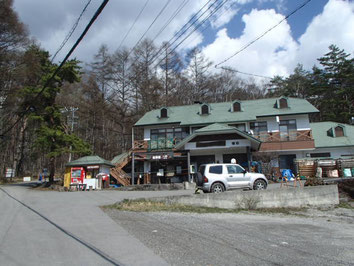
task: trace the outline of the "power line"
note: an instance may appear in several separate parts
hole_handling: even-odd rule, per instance
[[[135,19],[135,20],[124,37],[121,42],[118,48],[118,50],[119,50],[129,34],[134,26],[135,26],[136,23],[140,17],[144,10],[150,0],[147,0],[144,5]]]
[[[50,83],[58,73],[63,66],[74,51],[86,34],[94,22],[103,10],[107,4],[109,0],[104,0],[97,10],[84,30],[73,46],[65,57],[64,59],[47,81],[45,83],[42,88],[37,94],[32,101],[33,102],[34,102],[38,99],[40,95],[42,95],[45,89]],[[19,118],[10,126],[0,134],[0,138],[4,136],[15,127],[15,125],[19,123],[19,122],[26,114],[30,110],[31,106],[28,106],[19,116]]]
[[[180,5],[172,15],[170,18],[160,30],[155,36],[152,41],[154,41],[166,28],[172,21],[180,12],[185,6],[189,1],[190,0],[183,0],[183,1]]]
[[[83,15],[90,4],[92,0],[89,0],[83,9],[78,18],[69,32],[61,44],[58,49],[53,56],[51,60],[52,63],[59,52],[60,52],[72,35],[76,29]]]
[[[188,22],[184,24],[178,32],[174,34],[174,36],[167,42],[169,43],[175,38],[176,38],[174,42],[183,36],[183,35],[189,28],[195,24],[198,20],[206,11],[197,18],[196,18],[198,14],[209,4],[212,0],[207,0],[209,1],[203,5],[188,21]],[[148,64],[150,65],[155,61],[157,56],[159,55],[163,48],[162,46],[150,59]],[[217,2],[219,0],[213,0],[214,1],[209,7],[209,8]],[[136,45],[134,47],[129,53],[127,57],[129,56],[134,49]],[[128,67],[127,71],[129,71],[133,64],[132,64]],[[175,37],[180,33],[181,33],[177,38]],[[184,30],[184,31],[182,30],[186,27],[188,28]],[[178,10],[178,8],[176,12],[180,12]],[[184,7],[181,4],[182,8]],[[189,27],[187,27],[188,25],[189,23]],[[195,17],[196,19],[194,20]]]
[[[290,13],[284,18],[276,24],[267,30],[255,39],[250,42],[244,46],[239,50],[235,53],[222,61],[214,66],[216,67],[214,68],[218,68],[219,65],[223,64],[246,49],[251,45],[260,39],[268,33],[278,26],[284,21],[286,20],[291,16],[308,4],[311,0],[307,0]]]
[[[178,32],[174,34],[174,36],[166,43],[170,44],[167,46],[171,46],[187,32],[204,14],[218,1],[216,0],[214,0],[214,2],[209,6],[207,10],[206,10],[198,17],[197,17],[200,12],[213,0],[209,0],[209,1],[200,8],[191,18],[188,22],[184,24]],[[157,57],[160,53],[162,51],[163,47],[161,47],[155,55],[154,54],[149,63],[150,64],[151,64],[155,61]],[[175,39],[172,43],[170,42],[174,39]],[[196,18],[195,20],[193,19]],[[184,28],[187,27],[186,29]]]
[[[220,14],[217,16],[221,16],[220,17],[226,12],[232,8],[236,3],[237,2],[233,3],[228,7]],[[210,27],[211,23],[207,24],[200,32],[201,33],[203,33],[206,29]],[[193,42],[196,38],[193,38],[189,43]],[[182,48],[186,47],[186,46],[185,44]]]
[[[185,40],[189,37],[202,25],[213,15],[227,2],[230,0],[225,0],[220,4],[212,11],[208,17],[207,17],[194,28],[192,32],[191,32],[181,41],[163,58],[155,65],[155,67],[159,65],[165,58],[176,50]]]
[[[227,67],[221,67],[221,69],[228,71],[229,71],[241,74],[246,75],[257,77],[265,78],[270,79],[274,79],[271,77],[266,76],[255,74],[249,73],[240,71]]]
[[[163,12],[171,1],[172,0],[168,0],[161,10],[160,11],[152,22],[146,30],[141,37],[134,46],[129,52],[127,56],[128,58],[129,56],[132,52],[133,52],[135,48],[141,41],[145,36],[150,29],[154,24]]]

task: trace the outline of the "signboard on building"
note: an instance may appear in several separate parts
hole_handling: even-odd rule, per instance
[[[87,169],[99,169],[99,166],[97,165],[90,165],[92,166],[87,166]]]
[[[172,157],[168,154],[164,154],[160,155],[153,155],[150,157],[154,160],[166,160],[171,158]]]

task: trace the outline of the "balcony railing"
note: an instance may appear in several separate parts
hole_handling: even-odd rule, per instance
[[[295,141],[304,141],[313,140],[312,135],[312,131],[310,130],[290,130],[292,131],[284,132],[260,132],[259,135],[253,135],[253,137],[257,138],[263,142],[274,142]]]
[[[175,145],[179,143],[181,140],[182,139],[172,138],[160,138],[157,140],[140,140],[134,141],[134,149],[137,150],[150,150],[148,151],[155,150],[160,150],[173,149]]]

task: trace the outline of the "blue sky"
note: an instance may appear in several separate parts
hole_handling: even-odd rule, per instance
[[[231,67],[240,71],[268,76],[281,75],[290,75],[297,63],[302,63],[308,70],[316,63],[316,59],[326,53],[330,44],[335,44],[344,49],[349,53],[353,53],[354,33],[354,5],[353,1],[335,0],[312,0],[303,8],[268,34],[241,53],[226,62],[223,66]],[[211,19],[207,28],[202,32],[203,27],[191,35],[177,50],[183,54],[189,49],[195,46],[199,46],[207,57],[216,64],[234,53],[281,20],[304,1],[286,0],[229,0]],[[88,0],[63,0],[59,1],[49,0],[14,0],[14,6],[21,20],[27,24],[32,35],[43,47],[53,54],[67,34]],[[116,50],[123,37],[127,32],[146,0],[110,0],[105,9],[75,52],[74,56],[84,62],[90,62],[101,44],[106,44],[112,52]],[[172,0],[156,22],[146,34],[147,38],[153,38],[181,3],[185,1],[186,5],[155,41],[156,45],[168,40],[190,19],[208,0]],[[123,44],[126,48],[132,48],[168,0],[150,0],[139,19]],[[102,1],[98,0],[92,0],[77,29],[65,48],[58,55],[57,60],[61,60],[77,38]],[[209,71],[218,71],[213,68]]]

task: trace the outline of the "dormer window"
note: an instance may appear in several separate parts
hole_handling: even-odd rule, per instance
[[[201,114],[204,115],[208,115],[210,113],[210,109],[208,105],[207,104],[203,104],[201,107]]]
[[[160,111],[160,118],[167,118],[168,116],[168,112],[167,108],[161,108]]]
[[[277,99],[274,105],[274,108],[282,109],[287,108],[289,108],[288,99],[286,97],[282,97],[278,99]]]
[[[344,135],[344,131],[343,127],[339,126],[337,126],[337,128],[336,126],[334,130],[335,132],[335,136],[338,137],[343,137]]]
[[[241,110],[241,103],[237,101],[235,101],[234,103],[233,101],[232,108],[232,112],[240,112]]]
[[[336,127],[332,127],[327,131],[327,135],[331,137],[342,137],[346,136],[345,131],[345,130],[344,126],[338,125]]]
[[[284,108],[288,108],[288,104],[287,99],[283,98],[282,98],[280,99],[279,100],[279,107],[280,109]]]

